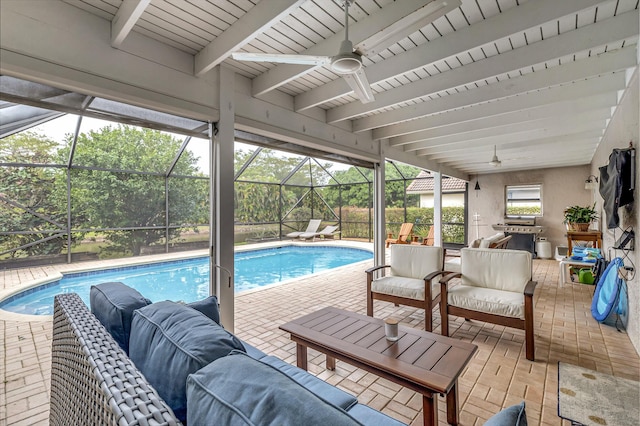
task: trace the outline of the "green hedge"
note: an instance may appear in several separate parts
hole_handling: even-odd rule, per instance
[[[365,208],[349,207],[342,207],[342,237],[347,238],[369,238],[372,232],[369,214],[369,210]],[[464,244],[464,207],[444,207],[442,211],[443,235],[443,241]],[[433,223],[433,208],[409,207],[407,211],[407,222],[414,222],[413,234],[422,237],[427,235],[430,227]],[[385,212],[387,224],[386,229],[387,233],[397,234],[401,225],[404,221],[404,208],[388,208]]]

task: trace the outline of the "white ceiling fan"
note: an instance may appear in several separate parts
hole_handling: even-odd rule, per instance
[[[345,12],[345,40],[342,41],[339,51],[335,56],[321,56],[286,54],[279,54],[236,52],[231,55],[234,59],[242,61],[265,62],[306,65],[329,65],[330,69],[343,77],[362,103],[369,103],[375,100],[371,88],[364,71],[362,61],[362,55],[353,51],[353,43],[349,40],[348,13],[349,7],[355,0],[340,0],[343,4]]]
[[[497,148],[495,144],[494,146],[494,154],[489,164],[494,167],[500,167],[502,162],[498,159],[497,154]]]

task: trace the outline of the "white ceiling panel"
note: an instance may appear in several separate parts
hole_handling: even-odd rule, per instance
[[[461,5],[434,20],[402,25],[392,44],[361,60],[376,101],[363,105],[343,79],[326,65],[317,68],[233,60],[227,52],[219,59],[238,74],[253,79],[254,97],[276,90],[291,96],[296,110],[325,109],[327,122],[350,122],[354,132],[371,131],[375,139],[385,139],[406,151],[474,174],[496,172],[488,163],[495,149],[503,161],[500,171],[589,163],[617,101],[617,92],[624,89],[624,71],[637,65],[638,21],[638,0],[462,0]],[[248,25],[242,18],[260,2],[270,1],[283,10],[293,0],[151,0],[131,30],[196,56],[217,40],[237,33],[237,25]],[[271,53],[333,55],[337,52],[344,33],[344,10],[341,0],[308,0],[299,2],[248,39],[237,40],[237,51]],[[400,2],[391,0],[356,0],[349,10],[349,35],[353,42],[382,17],[393,22]],[[111,21],[124,3],[122,0],[63,0],[69,4]],[[379,27],[380,36],[397,29],[390,24]]]

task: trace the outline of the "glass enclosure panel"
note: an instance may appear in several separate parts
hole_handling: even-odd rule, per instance
[[[0,89],[3,93],[32,101],[38,101],[44,105],[49,104],[52,106],[57,105],[68,107],[81,110],[87,98],[87,96],[57,88],[12,77],[3,74],[0,78]]]
[[[357,167],[357,169],[363,177],[363,180],[355,180],[349,183],[368,182],[373,182],[374,178],[374,170],[372,169]]]
[[[24,246],[19,252],[12,252],[8,256],[37,255],[59,253],[66,244],[66,238],[46,241],[46,245],[43,241],[61,233],[66,234],[67,217],[66,186],[66,175],[63,169],[43,167],[0,167],[0,252],[11,250]],[[34,245],[38,240],[43,242]]]
[[[47,123],[13,134],[4,138],[0,139],[0,163],[67,165],[67,159],[59,154],[58,150],[65,142],[71,138],[74,131],[74,127],[68,127],[69,123],[74,121],[74,116],[65,116],[56,118]]]
[[[235,142],[234,145],[234,176],[238,176],[238,174],[242,169],[250,161],[251,157],[256,151],[262,149],[256,146]]]
[[[330,175],[327,184],[330,185],[339,185],[343,182],[340,176],[344,175],[349,170],[355,167],[335,162],[323,160],[319,160],[322,165]],[[363,179],[361,175],[359,179]]]
[[[314,190],[312,194],[313,194],[313,200],[315,209],[313,217],[317,219],[321,219],[332,223],[322,223],[322,227],[327,226],[325,225],[333,224],[339,220],[339,209],[335,210],[329,205],[328,205],[324,199],[318,191]]]
[[[320,163],[314,159],[310,163],[310,171],[312,180],[311,185],[315,187],[328,185],[331,184],[332,179],[332,175],[327,171],[331,169],[331,164],[324,162]]]
[[[235,236],[235,244],[257,243],[278,240],[280,237],[280,227],[279,223],[266,223],[262,224],[236,224],[234,228]]]
[[[165,174],[175,158],[182,144],[184,137],[177,138],[167,133],[140,127],[111,123],[99,120],[83,120],[73,159],[73,165],[98,168],[110,170],[152,172]]]
[[[262,184],[254,183],[236,182],[235,187],[235,221],[242,223],[251,223],[278,222],[280,209],[280,189],[279,185],[271,184]]]
[[[95,238],[96,244],[94,248],[99,258],[104,259],[128,257],[164,252],[165,242],[164,233],[165,229],[158,229],[154,230],[125,230],[103,231],[88,234]]]
[[[168,200],[169,222],[170,226],[174,226],[183,225],[183,226],[208,224],[209,218],[209,183],[208,179],[202,179],[178,177],[170,177],[168,180]]]
[[[305,157],[298,155],[275,151],[270,149],[261,149],[258,154],[237,179],[241,181],[280,183],[286,178]],[[236,174],[240,171],[242,166],[238,167],[241,163],[243,165],[251,158],[251,154],[255,151],[252,146],[244,144],[236,143],[236,152],[235,156],[236,170]],[[303,181],[308,185],[310,181],[308,175]]]
[[[84,169],[71,169],[71,191],[72,225],[73,229],[104,228],[152,227],[165,226],[165,178],[160,176],[141,175]],[[150,243],[156,241],[157,231],[149,233]]]
[[[342,226],[342,238],[353,238],[370,240],[373,235],[372,231],[373,213],[373,185],[368,183],[360,183],[362,184],[341,185],[341,194],[342,206],[341,210],[342,218],[341,222]]]
[[[122,103],[101,98],[95,98],[88,107],[88,111],[95,112],[102,114],[106,113],[126,117],[132,120],[146,122],[151,128],[155,124],[159,125],[163,128],[172,128],[181,129],[188,132],[198,132],[207,135],[208,127],[204,122],[148,109]]]
[[[184,151],[176,163],[171,175],[175,175],[208,177],[210,172],[210,155],[209,151],[210,147],[209,140],[200,138],[191,137]]]
[[[393,162],[386,162],[385,169],[385,179],[386,181],[393,180],[399,180],[403,179],[403,177],[399,169],[398,168],[398,164]]]
[[[301,166],[289,177],[284,181],[288,185],[296,185],[308,187],[311,187],[313,182],[312,178],[311,165],[311,159],[307,158],[302,162]]]
[[[193,250],[207,249],[209,245],[209,226],[199,226],[195,227],[185,227],[173,229],[171,231],[171,235],[169,241],[169,252],[179,252]]]

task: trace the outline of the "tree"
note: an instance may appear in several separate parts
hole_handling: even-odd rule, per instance
[[[106,238],[113,244],[107,249],[115,251],[127,251],[138,256],[142,247],[161,240],[165,237],[166,211],[165,188],[167,172],[183,142],[168,134],[154,130],[123,125],[109,126],[79,135],[74,156],[74,164],[96,168],[74,167],[71,172],[72,226],[76,228],[158,228],[154,229],[116,230],[106,232]],[[171,223],[190,224],[201,222],[207,216],[208,189],[206,185],[199,184],[197,179],[169,178]],[[198,175],[196,164],[198,159],[191,152],[184,150],[181,161],[177,162],[172,174],[188,176]],[[62,158],[69,156],[70,142],[57,153]],[[169,232],[169,239],[175,238],[182,230],[172,228]]]
[[[370,208],[373,198],[372,188],[368,182],[373,180],[373,173],[365,173],[369,170],[363,171],[356,167],[351,167],[345,170],[341,170],[333,172],[335,183],[340,183],[341,187],[335,186],[328,187],[323,191],[323,195],[330,205],[339,205],[341,199],[343,206],[366,208]]]
[[[370,206],[372,199],[372,189],[368,182],[373,182],[373,173],[369,170],[364,170],[355,167],[351,167],[343,171],[335,171],[334,176],[336,181],[344,185],[339,189],[337,186],[327,190],[325,195],[327,199],[337,204],[338,198],[341,195],[343,201],[343,206],[349,206],[365,208]],[[405,190],[404,179],[406,178],[407,182],[416,177],[420,171],[417,167],[395,163],[387,163],[386,167],[385,200],[387,208],[398,207],[405,207]],[[417,197],[408,197],[407,202],[407,207],[419,205]]]
[[[0,230],[11,232],[21,231],[29,234],[5,234],[0,241],[0,252],[12,250],[9,255],[13,257],[60,253],[67,244],[66,234],[54,239],[47,239],[60,232],[65,233],[67,220],[66,181],[64,169],[44,166],[54,164],[54,156],[57,145],[55,141],[33,132],[26,131],[0,139],[0,162],[14,165],[0,167],[0,222]],[[23,246],[28,246],[19,250],[13,250]],[[29,245],[40,240],[39,244]]]

